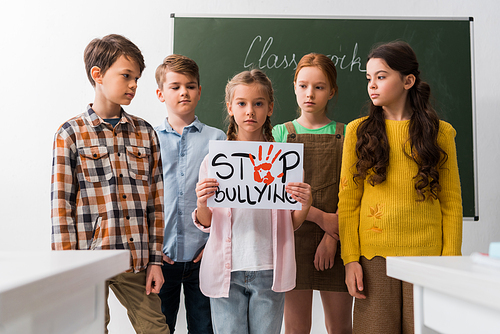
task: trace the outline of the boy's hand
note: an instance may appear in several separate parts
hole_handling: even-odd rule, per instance
[[[326,233],[325,233],[319,245],[318,246],[315,254],[314,263],[316,270],[321,271],[332,268],[334,264],[335,257],[337,249],[337,240],[332,237]]]
[[[162,254],[162,258],[163,262],[165,262],[171,265],[175,264],[174,263],[174,261],[166,255],[163,252]]]
[[[207,202],[208,198],[214,195],[216,190],[217,190],[218,185],[219,185],[216,179],[210,178],[206,178],[204,179],[199,181],[196,186],[197,204],[198,207],[207,207]]]
[[[199,262],[200,261],[201,261],[203,255],[204,249],[202,249],[202,250],[196,257],[193,261],[195,263]]]
[[[158,294],[164,282],[163,272],[162,274],[161,266],[157,265],[148,265],[147,269],[146,278],[146,294],[148,295],[152,292],[153,292]]]
[[[362,299],[366,299],[366,296],[362,293],[364,289],[363,282],[363,271],[361,265],[356,260],[355,262],[351,262],[346,265],[345,266],[346,277],[345,281],[349,291],[350,295],[356,298]]]
[[[286,186],[286,190],[291,196],[295,200],[302,204],[302,209],[311,207],[312,201],[311,188],[309,184],[301,182],[289,182]]]

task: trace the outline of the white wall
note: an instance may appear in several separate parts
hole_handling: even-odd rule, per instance
[[[2,75],[0,80],[1,114],[0,144],[3,149],[0,171],[1,182],[0,207],[3,217],[0,226],[0,250],[24,249],[45,250],[50,248],[50,185],[52,144],[53,134],[61,123],[80,112],[93,98],[93,91],[86,78],[82,57],[84,48],[91,39],[111,33],[126,35],[142,49],[147,67],[140,81],[137,97],[126,110],[146,119],[156,126],[165,115],[165,110],[155,97],[154,69],[170,51],[171,27],[170,13],[312,15],[387,16],[437,16],[474,17],[476,67],[478,168],[480,221],[464,223],[463,254],[467,255],[474,251],[486,252],[491,241],[500,241],[500,199],[498,167],[500,163],[499,151],[500,147],[500,97],[498,92],[500,41],[500,23],[497,16],[500,11],[500,2],[496,0],[423,0],[415,1],[383,0],[379,1],[359,0],[344,1],[324,0],[311,1],[289,0],[276,1],[268,0],[193,0],[189,1],[151,0],[140,2],[133,0],[110,1],[98,0],[75,1],[51,0],[42,1],[28,0],[3,0],[0,4],[0,62]]]

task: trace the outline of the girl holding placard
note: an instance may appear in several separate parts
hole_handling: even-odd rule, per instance
[[[312,53],[303,56],[296,68],[294,80],[294,88],[300,113],[298,119],[274,127],[273,132],[274,138],[279,142],[304,143],[304,160],[305,182],[309,183],[312,189],[313,203],[305,222],[295,233],[295,250],[297,266],[297,285],[295,289],[286,293],[285,302],[285,333],[309,333],[311,329],[313,290],[319,290],[325,315],[325,323],[328,333],[351,333],[351,321],[352,299],[348,292],[344,280],[344,268],[340,255],[340,247],[338,233],[337,207],[344,128],[344,124],[333,121],[327,116],[327,104],[339,90],[336,83],[337,75],[335,66],[331,59],[321,54]]]
[[[301,225],[307,215],[312,202],[310,186],[301,182],[289,183],[285,188],[291,197],[302,204],[302,210],[247,209],[241,208],[211,208],[207,206],[207,199],[215,194],[218,184],[216,179],[208,178],[208,160],[206,157],[200,168],[199,182],[196,188],[197,198],[197,208],[193,216],[196,225],[202,230],[210,233],[205,249],[200,271],[200,287],[202,292],[210,298],[213,325],[215,333],[280,333],[283,315],[284,301],[284,292],[293,289],[295,285],[295,267],[293,231]],[[230,124],[227,133],[228,140],[243,141],[274,141],[272,136],[270,118],[272,114],[274,101],[271,82],[260,69],[239,73],[229,81],[226,87],[226,105]]]

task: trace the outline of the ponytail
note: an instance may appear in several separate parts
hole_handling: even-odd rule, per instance
[[[275,141],[272,133],[272,126],[271,121],[269,116],[268,115],[265,122],[263,125],[263,131],[264,137],[267,142],[273,142]]]
[[[411,158],[418,164],[418,172],[415,178],[415,189],[422,200],[425,200],[427,190],[430,198],[437,199],[437,194],[441,189],[439,182],[439,169],[448,157],[447,153],[438,145],[437,140],[439,132],[439,119],[435,111],[430,104],[430,86],[425,82],[418,80],[409,92],[409,97],[413,112],[410,122],[409,131],[409,135]]]

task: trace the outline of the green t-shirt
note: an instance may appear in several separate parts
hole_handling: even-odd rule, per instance
[[[291,122],[294,126],[297,134],[335,134],[336,126],[336,122],[332,121],[328,124],[320,128],[316,129],[309,129],[299,124],[296,119]],[[288,131],[286,128],[285,124],[280,124],[273,127],[272,133],[274,138],[276,142],[287,142]]]

